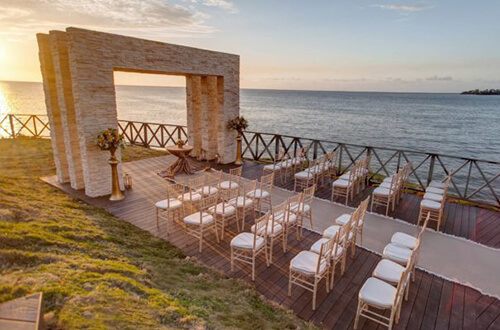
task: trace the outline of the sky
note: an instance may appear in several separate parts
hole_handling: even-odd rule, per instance
[[[36,33],[73,26],[231,53],[241,55],[241,88],[320,90],[419,92],[455,92],[478,88],[500,88],[500,0],[425,0],[421,1],[373,0],[320,0],[300,1],[286,0],[248,1],[212,0],[0,0],[0,80],[41,81],[36,38]],[[164,76],[116,73],[116,84],[161,85],[184,86],[184,78]]]

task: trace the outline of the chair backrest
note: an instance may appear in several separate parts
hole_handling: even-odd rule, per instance
[[[321,273],[321,269],[328,269],[331,261],[332,253],[334,242],[334,236],[321,245],[319,256],[316,269],[316,275],[318,275]],[[321,266],[326,263],[325,268]]]
[[[236,198],[239,196],[239,190],[237,189],[226,189],[220,193],[220,196],[222,200],[226,201],[226,202]]]
[[[358,168],[358,166],[354,165],[356,166],[352,166],[349,171],[349,182],[352,183],[353,183],[356,177],[357,172]]]
[[[367,210],[369,203],[370,197],[369,195],[366,199],[361,202],[359,207],[360,209],[360,214],[358,223],[358,227],[360,227],[364,226],[365,219],[367,211]]]
[[[395,193],[397,189],[399,184],[400,176],[399,172],[393,175],[392,174],[392,179],[390,183],[390,189],[389,187],[390,193],[391,195]]]
[[[430,221],[430,217],[431,213],[429,212],[428,211],[426,218],[422,227],[418,235],[419,239],[423,234],[424,233],[429,221]]]
[[[335,258],[337,257],[338,249],[340,245],[340,239],[342,228],[329,239],[332,240],[331,257],[331,258]]]
[[[311,206],[313,202],[316,186],[316,184],[313,184],[313,185],[302,190],[302,202]]]
[[[188,180],[188,186],[191,190],[195,190],[205,186],[206,182],[206,174],[204,173],[199,176]]]
[[[273,186],[274,182],[274,172],[269,174],[261,176],[260,185],[260,189],[263,190],[271,190]]]
[[[287,199],[288,207],[289,210],[295,212],[300,212],[302,213],[304,209],[304,204],[300,203],[302,202],[302,193],[298,193],[292,196]]]
[[[290,211],[288,205],[289,205],[287,200],[285,200],[285,201],[279,204],[272,206],[271,212],[272,227],[271,233],[275,234],[274,233],[275,225],[277,223],[277,219],[282,219],[283,223],[287,224],[290,219]]]
[[[222,180],[223,171],[212,171],[211,172],[207,172],[205,175],[205,184],[208,185],[217,186]]]
[[[243,168],[242,166],[238,166],[240,167],[233,168],[229,170],[229,182],[235,182],[239,185],[241,181],[242,170]],[[231,184],[228,186],[231,187]]]
[[[257,184],[258,184],[257,180],[243,180],[238,190],[239,196],[243,198],[243,205],[246,205],[246,200],[251,200],[253,201],[254,199],[252,194],[248,195],[250,192],[254,192],[257,188]]]
[[[450,185],[451,179],[451,171],[450,173],[447,177],[445,181],[445,184],[443,197],[446,198],[449,185]]]
[[[348,235],[348,240],[354,240],[357,234],[359,223],[361,216],[361,206],[357,206],[359,207],[352,213],[348,222],[350,222],[349,231],[350,232]]]
[[[261,217],[255,220],[255,228],[253,240],[253,249],[255,250],[256,246],[256,242],[259,237],[263,237],[265,241],[267,240],[268,226],[270,221],[269,220],[270,214],[268,210],[262,217]]]
[[[405,289],[408,284],[410,280],[411,271],[412,267],[413,260],[412,259],[413,253],[410,257],[410,260],[404,270],[397,285],[396,292],[393,303],[393,308],[396,308],[402,301]]]
[[[219,200],[219,193],[218,193],[204,197],[201,201],[200,206],[200,212],[206,211],[211,208],[216,206]]]

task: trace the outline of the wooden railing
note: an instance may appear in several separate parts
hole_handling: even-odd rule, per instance
[[[339,173],[347,170],[360,159],[365,156],[371,156],[370,169],[370,177],[372,182],[377,183],[385,177],[394,173],[407,162],[412,162],[412,171],[410,177],[410,188],[422,192],[432,180],[442,180],[451,173],[451,182],[450,193],[459,199],[484,203],[500,207],[500,162],[402,149],[386,148],[291,136],[249,131],[245,131],[243,135],[243,156],[248,159],[259,161],[273,161],[275,155],[283,148],[289,156],[293,157],[299,148],[304,147],[308,150],[307,155],[309,159],[313,159],[332,150],[338,150],[338,167]],[[168,145],[175,144],[177,139],[187,140],[187,130],[186,126],[118,120],[119,129],[129,144],[163,148]],[[14,138],[23,135],[39,137],[48,137],[50,129],[46,115],[18,115],[10,114],[0,116],[0,130],[1,136]]]

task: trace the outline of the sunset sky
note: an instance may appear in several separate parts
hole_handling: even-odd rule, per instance
[[[156,0],[37,0],[0,0],[0,80],[41,81],[35,33],[72,26],[103,31],[238,54],[241,58],[241,87],[249,88],[367,91],[405,91],[452,92],[476,88],[500,88],[500,0],[401,1],[354,0],[334,1],[277,1],[180,0],[176,1]],[[116,84],[163,85],[184,85],[182,78],[170,79],[164,76],[117,74]]]

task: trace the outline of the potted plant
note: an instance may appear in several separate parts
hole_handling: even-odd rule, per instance
[[[237,151],[235,164],[237,165],[241,165],[243,164],[242,155],[242,131],[248,128],[248,121],[242,116],[237,116],[233,119],[228,121],[227,128],[231,130],[236,130],[238,134],[237,137]]]
[[[122,200],[124,196],[121,191],[119,186],[117,166],[119,162],[115,155],[117,148],[125,148],[125,143],[122,135],[120,135],[117,129],[109,128],[98,133],[96,140],[96,144],[101,150],[105,150],[109,151],[111,156],[108,161],[111,167],[112,173],[112,193],[110,197],[110,201],[115,201]]]

